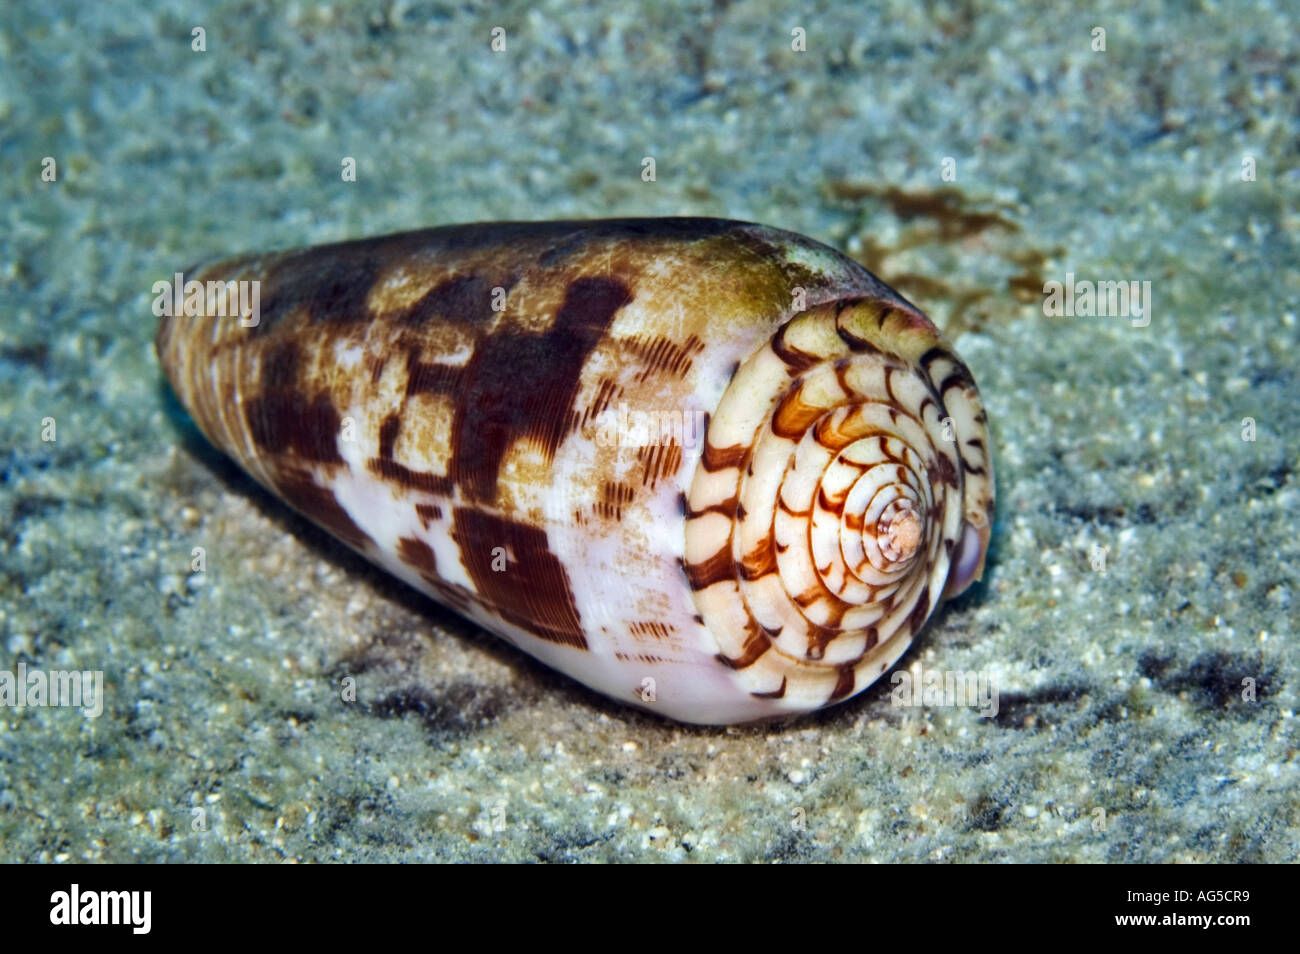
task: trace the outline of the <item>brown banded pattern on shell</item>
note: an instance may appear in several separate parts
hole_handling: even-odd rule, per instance
[[[762,226],[711,219],[631,219],[455,226],[226,261],[184,276],[209,284],[201,314],[163,318],[156,341],[160,360],[177,393],[204,433],[268,489],[375,562],[554,667],[615,698],[687,722],[734,722],[814,708],[861,689],[899,654],[942,595],[950,554],[979,526],[975,564],[981,560],[993,495],[983,416],[970,375],[926,319],[857,264],[810,239]],[[261,313],[253,328],[219,310],[237,281],[260,282]],[[936,442],[933,427],[947,418],[957,443]]]
[[[788,701],[793,709],[811,708],[846,697],[874,681],[896,661],[945,594],[950,565],[969,527],[986,542],[992,498],[991,472],[983,440],[984,416],[972,379],[926,319],[906,306],[876,299],[846,299],[807,310],[786,324],[740,368],[717,410],[688,500],[685,568],[702,615],[720,640],[720,658],[754,694]]]

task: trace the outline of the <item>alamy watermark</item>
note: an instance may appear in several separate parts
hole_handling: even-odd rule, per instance
[[[196,280],[185,281],[183,273],[177,272],[170,281],[162,280],[154,283],[151,290],[155,296],[152,307],[155,317],[238,317],[242,327],[256,327],[260,322],[260,280],[227,281],[215,280],[200,282]]]
[[[998,673],[985,670],[970,670],[966,671],[925,669],[918,663],[911,668],[895,671],[890,679],[892,684],[891,701],[895,707],[963,707],[978,709],[980,717],[993,718],[998,714],[999,704]]]
[[[79,883],[72,883],[69,891],[55,891],[50,896],[51,909],[49,919],[52,925],[121,925],[131,927],[133,933],[139,935],[150,933],[152,892],[147,890],[98,891],[81,889]]]
[[[1050,280],[1043,284],[1043,312],[1046,317],[1108,317],[1129,318],[1133,327],[1145,327],[1150,324],[1152,307],[1151,281],[1126,280],[1106,281],[1076,280],[1073,272],[1067,272],[1065,282]]]
[[[29,670],[25,663],[19,663],[17,671],[0,670],[0,708],[53,707],[81,708],[85,717],[96,718],[103,713],[103,671]]]
[[[617,411],[607,410],[598,417],[597,444],[606,447],[626,446],[633,447],[647,447],[676,444],[688,450],[702,445],[707,421],[705,411],[684,411],[673,409],[630,410],[624,402]]]

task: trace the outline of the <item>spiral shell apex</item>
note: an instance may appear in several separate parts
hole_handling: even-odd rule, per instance
[[[986,421],[972,375],[927,318],[862,267],[822,244],[779,229],[718,219],[619,219],[453,226],[220,262],[177,276],[175,294],[160,295],[159,359],[182,403],[205,434],[267,489],[372,561],[538,659],[614,699],[684,722],[730,723],[810,711],[862,691],[897,661],[941,600],[960,592],[982,573],[995,495]]]
[[[928,321],[909,309],[877,300],[842,300],[805,311],[786,324],[741,367],[719,404],[688,499],[685,567],[701,614],[719,640],[720,656],[752,693],[803,710],[844,698],[873,681],[896,661],[942,598],[965,534],[987,539],[991,487],[982,412],[971,376],[949,351],[937,343]]]

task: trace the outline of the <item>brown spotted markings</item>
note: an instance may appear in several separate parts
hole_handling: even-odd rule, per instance
[[[924,316],[856,264],[810,239],[762,226],[712,219],[628,219],[454,226],[236,259],[193,270],[187,280],[261,282],[258,324],[201,315],[164,317],[156,337],[160,360],[180,399],[204,433],[266,488],[379,565],[558,669],[622,701],[687,722],[730,722],[805,711],[859,692],[896,659],[944,595],[960,589],[981,569],[993,496],[985,419],[970,372]]]

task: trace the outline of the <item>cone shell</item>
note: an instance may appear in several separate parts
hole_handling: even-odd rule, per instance
[[[875,681],[900,657],[939,602],[981,575],[993,506],[993,476],[984,415],[971,374],[927,318],[859,265],[811,239],[761,226],[711,218],[460,225],[228,261],[183,273],[204,290],[158,328],[157,355],[180,400],[209,439],[274,494],[374,562],[548,664],[612,698],[688,723],[730,723],[808,711],[850,697]]]

